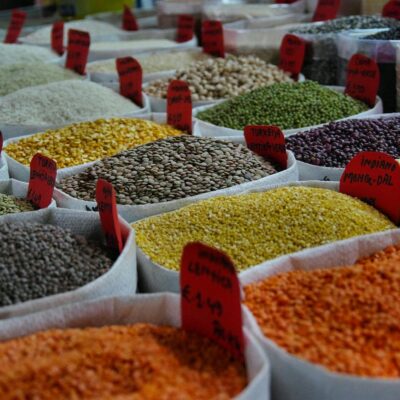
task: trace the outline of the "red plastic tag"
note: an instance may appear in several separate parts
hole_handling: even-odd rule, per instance
[[[62,21],[57,21],[59,22],[55,22],[52,26],[51,37],[51,47],[57,54],[62,55],[63,55],[64,51],[64,22]]]
[[[30,177],[28,189],[27,199],[33,203],[37,207],[41,209],[49,206],[53,196],[57,172],[56,162],[50,158],[46,157],[39,153],[38,153],[33,156],[30,165]]]
[[[203,21],[202,26],[202,35],[203,51],[208,54],[218,57],[225,57],[224,44],[223,29],[221,21]]]
[[[122,29],[128,31],[135,31],[139,30],[139,29],[136,18],[129,6],[125,5],[124,4],[124,9],[122,19]]]
[[[192,133],[192,106],[191,93],[186,82],[179,80],[173,80],[169,85],[167,93],[167,123],[177,129],[190,133]]]
[[[247,146],[250,150],[259,155],[278,164],[282,169],[286,169],[288,161],[284,136],[280,128],[275,126],[264,126],[250,125],[245,127],[244,134]]]
[[[392,0],[385,4],[382,11],[382,16],[391,18],[400,19],[400,1],[396,0]]]
[[[376,98],[380,82],[380,74],[379,69],[375,61],[361,54],[354,54],[348,63],[347,72],[347,79],[345,93],[356,99],[362,101],[371,107],[375,107]]]
[[[68,44],[67,51],[66,68],[73,70],[79,74],[84,75],[88,58],[90,43],[90,36],[88,32],[81,31],[72,29],[69,29],[68,34]]]
[[[178,23],[177,36],[176,41],[179,43],[186,42],[192,40],[194,36],[194,32],[195,22],[194,17],[190,15],[180,15],[178,18]]]
[[[244,349],[244,343],[241,308],[241,295],[239,281],[233,264],[229,257],[222,252],[200,243],[190,243],[185,246],[182,254],[180,275],[182,327],[186,330],[208,337],[227,349],[237,358],[243,359]]]
[[[112,184],[102,179],[98,179],[96,189],[96,199],[100,216],[102,227],[109,247],[119,251],[121,254],[123,247],[122,235],[118,217],[118,213],[116,203],[116,195]]]
[[[279,68],[287,72],[291,73],[293,78],[297,79],[302,69],[305,55],[306,48],[306,44],[304,40],[294,35],[290,34],[286,34],[283,39],[281,43],[280,50],[280,61]]]
[[[5,39],[4,38],[4,43],[10,43],[8,44],[16,43],[21,32],[25,21],[26,19],[26,13],[23,11],[18,10],[14,9],[12,12],[10,23],[8,27],[7,33]]]
[[[135,58],[131,57],[126,57],[122,58],[116,58],[116,66],[119,76],[120,94],[125,97],[130,99],[136,104],[141,107],[143,107],[142,89],[142,68],[139,62]]]
[[[330,20],[336,18],[340,7],[341,1],[339,0],[319,0],[314,14],[313,17],[313,22]]]
[[[370,204],[386,215],[397,225],[400,223],[400,166],[394,158],[382,152],[360,152],[349,162],[345,169],[340,181],[340,192],[360,199]]]

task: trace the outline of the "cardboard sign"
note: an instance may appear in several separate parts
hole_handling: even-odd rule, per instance
[[[211,21],[210,20],[202,22],[202,43],[204,52],[213,56],[220,57],[225,57],[224,44],[223,29],[221,21]]]
[[[275,126],[264,126],[250,125],[245,127],[244,134],[247,146],[250,150],[266,159],[274,162],[279,165],[282,169],[286,169],[288,161],[284,136],[280,128]]]
[[[345,169],[340,181],[340,192],[361,199],[374,207],[386,215],[397,225],[400,223],[400,166],[394,158],[382,152],[359,152],[348,164]]]
[[[9,44],[16,43],[22,30],[24,23],[26,19],[26,13],[22,11],[14,9],[12,12],[10,23],[8,27],[7,33],[4,42]]]
[[[400,1],[396,0],[392,0],[385,4],[382,11],[382,16],[391,18],[400,19]]]
[[[136,104],[141,107],[143,107],[142,89],[142,68],[139,62],[135,58],[131,57],[126,57],[122,58],[116,58],[116,66],[119,76],[120,94],[125,97],[130,99]]]
[[[213,340],[228,350],[237,358],[243,359],[244,349],[244,343],[241,308],[241,295],[239,281],[233,264],[229,257],[222,252],[200,243],[189,243],[184,248],[181,262],[180,279],[182,328],[209,338]]]
[[[129,6],[125,5],[124,4],[124,9],[122,19],[122,29],[128,31],[135,31],[139,30],[139,29],[136,18]]]
[[[100,216],[102,227],[109,247],[118,251],[119,253],[122,252],[123,246],[122,235],[118,217],[118,213],[116,203],[116,195],[113,186],[108,182],[102,179],[98,179],[96,189],[96,199]]]
[[[371,107],[374,107],[376,102],[376,98],[380,83],[380,74],[379,69],[375,61],[361,54],[354,54],[348,63],[347,72],[347,79],[345,93],[356,99],[362,101]]]
[[[50,158],[46,157],[39,153],[37,153],[32,159],[30,165],[30,177],[28,189],[27,199],[38,208],[42,209],[48,207],[51,202],[53,195],[57,172],[56,162]]]
[[[290,34],[286,34],[283,39],[281,43],[280,50],[280,59],[279,68],[285,71],[290,73],[294,79],[297,79],[301,71],[303,66],[306,48],[306,42],[302,39],[294,35]]]
[[[81,31],[72,29],[69,29],[68,34],[68,44],[67,51],[66,68],[70,69],[81,75],[85,75],[86,66],[88,58],[90,43],[90,36],[88,32]]]
[[[189,41],[193,39],[194,35],[195,21],[193,16],[189,15],[180,15],[178,18],[178,25],[176,42],[181,43]]]
[[[51,47],[54,52],[61,56],[64,52],[64,23],[63,21],[59,21],[54,23],[53,22],[51,33]]]
[[[341,1],[339,0],[319,0],[315,11],[313,17],[313,22],[330,20],[336,18],[339,10]]]
[[[186,82],[178,80],[173,80],[169,85],[167,93],[167,124],[185,132],[192,133],[192,106],[191,93]]]

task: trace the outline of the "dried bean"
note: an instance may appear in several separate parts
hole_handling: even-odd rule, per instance
[[[13,196],[0,193],[0,215],[29,211],[34,211],[35,209],[33,205],[27,200],[18,198]]]

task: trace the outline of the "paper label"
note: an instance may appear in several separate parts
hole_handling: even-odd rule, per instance
[[[264,126],[250,125],[245,127],[244,134],[247,146],[250,150],[266,159],[279,165],[282,169],[286,169],[288,160],[284,136],[280,128],[275,126]]]
[[[66,68],[70,69],[81,75],[85,75],[86,66],[88,58],[90,43],[90,36],[88,32],[81,31],[72,29],[69,29],[68,34],[68,44],[67,51]]]
[[[313,17],[313,22],[330,20],[336,18],[340,7],[340,0],[319,0]]]
[[[186,82],[178,80],[173,80],[169,85],[167,93],[167,124],[172,126],[179,130],[186,131],[184,132],[192,133],[192,106],[191,93]]]
[[[202,39],[203,51],[208,54],[218,57],[224,57],[225,55],[224,46],[223,29],[221,21],[209,21],[203,21],[202,26]]]
[[[222,252],[200,243],[189,243],[184,247],[181,263],[180,277],[182,326],[185,330],[193,332],[209,338],[228,350],[237,358],[243,359],[244,351],[244,343],[241,308],[241,295],[239,281],[233,264],[229,257]]]
[[[180,43],[186,42],[192,40],[194,36],[194,32],[195,22],[194,17],[190,15],[180,15],[178,18],[178,23],[177,36],[176,40],[179,44]]]
[[[349,162],[345,169],[340,181],[340,192],[360,199],[373,206],[386,215],[397,225],[400,223],[400,166],[394,158],[382,152],[360,152]]]
[[[59,22],[55,22],[52,26],[51,37],[51,47],[55,53],[56,52],[59,56],[63,55],[64,51],[64,22],[62,21],[57,21]]]
[[[392,0],[385,4],[382,11],[382,16],[391,18],[400,19],[400,1],[394,0]]]
[[[39,153],[38,153],[33,156],[30,165],[30,176],[27,199],[39,209],[45,208],[50,205],[53,195],[57,172],[56,162],[50,158],[46,157]]]
[[[116,58],[116,66],[119,76],[120,94],[125,97],[130,99],[136,104],[141,107],[143,107],[142,89],[142,68],[139,62],[135,58],[131,57],[126,57],[122,58]]]
[[[124,9],[122,19],[122,29],[128,31],[135,31],[139,30],[139,29],[136,18],[129,6],[125,5],[124,4]]]
[[[302,69],[305,55],[306,48],[306,44],[304,40],[294,35],[290,34],[286,34],[283,39],[280,48],[280,61],[279,68],[285,71],[290,73],[294,79],[297,79]]]
[[[8,28],[7,33],[5,37],[4,42],[9,44],[16,43],[22,30],[26,17],[26,13],[22,11],[14,9],[12,12],[11,19]]]
[[[109,247],[116,250],[121,254],[123,247],[122,235],[118,217],[118,213],[116,203],[116,195],[112,184],[102,179],[98,179],[96,189],[96,199],[100,216],[102,227]]]
[[[379,88],[380,80],[380,74],[379,69],[375,61],[361,54],[354,54],[348,63],[347,72],[347,79],[345,93],[356,99],[362,101],[371,107],[375,107],[377,93]]]

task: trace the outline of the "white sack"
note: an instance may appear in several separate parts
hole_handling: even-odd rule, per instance
[[[0,155],[0,180],[8,179],[9,177],[8,165],[5,157],[2,152]]]

